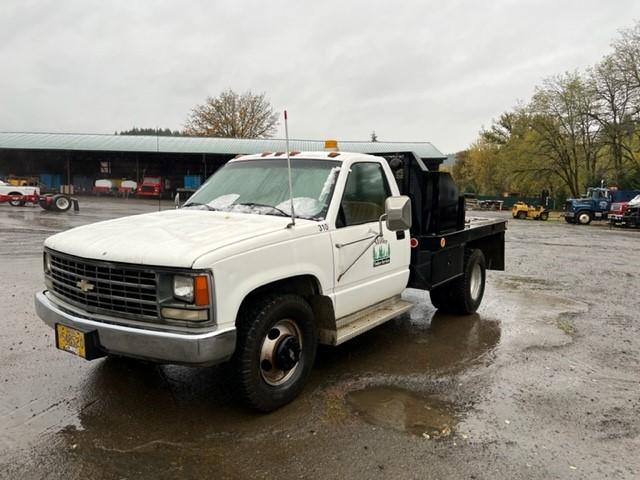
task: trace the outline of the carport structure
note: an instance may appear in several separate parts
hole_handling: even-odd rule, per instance
[[[173,188],[183,187],[185,175],[195,175],[204,180],[235,155],[285,151],[285,139],[247,139],[200,137],[138,136],[116,135],[49,133],[0,133],[0,177],[37,178],[44,191],[57,191],[61,185],[73,185],[76,192],[90,192],[95,180],[100,178],[141,180],[146,175],[160,176],[170,181]],[[401,156],[414,153],[424,160],[431,169],[436,169],[447,157],[429,142],[377,142],[339,141],[340,151],[365,153],[387,156]],[[292,140],[288,143],[292,151],[316,151],[324,149],[324,140]]]

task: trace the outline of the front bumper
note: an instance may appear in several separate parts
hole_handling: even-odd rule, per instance
[[[55,301],[46,290],[35,294],[35,306],[38,316],[48,325],[53,328],[59,323],[85,331],[97,330],[101,349],[107,353],[149,360],[164,363],[204,366],[221,363],[231,358],[236,346],[236,329],[232,328],[193,334],[150,330],[106,323],[93,320],[66,309]]]

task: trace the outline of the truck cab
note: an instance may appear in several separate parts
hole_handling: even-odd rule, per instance
[[[145,176],[136,191],[137,196],[141,198],[162,198],[169,189],[170,187],[170,183],[168,179],[164,179],[160,176]]]
[[[267,153],[236,158],[220,169],[180,208],[82,226],[47,238],[44,252],[45,290],[36,293],[36,310],[44,322],[56,330],[56,347],[89,360],[110,354],[175,364],[208,365],[230,361],[239,395],[249,406],[267,412],[290,402],[303,387],[313,365],[317,344],[338,345],[413,308],[400,294],[408,287],[427,289],[436,308],[461,315],[475,312],[482,300],[487,269],[504,270],[504,221],[465,222],[464,203],[448,173],[431,171],[413,154],[401,160],[339,151],[314,152]]]

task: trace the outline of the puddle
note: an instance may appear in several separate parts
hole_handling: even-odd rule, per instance
[[[454,429],[458,422],[454,408],[451,404],[431,396],[421,396],[413,392],[399,388],[386,386],[378,386],[350,392],[346,395],[346,400],[356,414],[369,423],[373,425],[421,436],[427,435],[431,438],[448,437]]]
[[[479,315],[457,316],[433,313],[422,304],[416,306],[410,317],[406,315],[370,331],[335,349],[321,351],[321,358],[316,363],[316,370],[333,374],[342,373],[381,373],[395,375],[422,374],[439,374],[464,370],[486,360],[491,361],[491,353],[500,342],[501,330],[499,321],[483,318]]]

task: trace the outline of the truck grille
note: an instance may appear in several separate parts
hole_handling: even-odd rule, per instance
[[[111,264],[106,262],[92,261],[65,256],[49,251],[51,262],[51,270],[48,276],[52,281],[52,291],[70,303],[77,305],[90,312],[113,313],[130,317],[156,319],[158,315],[157,286],[156,273],[153,271]]]

